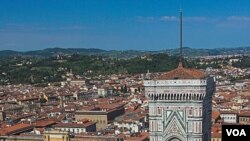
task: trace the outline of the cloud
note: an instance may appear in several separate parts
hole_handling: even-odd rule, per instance
[[[139,22],[153,23],[151,22],[175,22],[179,21],[179,17],[166,15],[165,16],[157,17],[151,17],[153,16],[148,17],[138,16],[137,19]],[[191,16],[189,17],[185,17],[184,16],[183,21],[190,22],[204,22],[209,20],[210,19],[204,16],[203,17],[195,16]]]
[[[159,19],[162,21],[178,21],[178,18],[175,16],[163,16]]]
[[[222,27],[229,28],[233,29],[234,28],[240,29],[238,28],[250,28],[250,17],[248,16],[229,16],[227,17],[221,18],[217,24],[217,26]]]
[[[185,17],[184,16],[183,21],[190,22],[201,22],[206,21],[209,19],[207,17],[203,17],[194,16],[190,17]],[[161,19],[163,21],[179,21],[179,18],[175,16],[162,16]]]
[[[236,21],[243,22],[241,21],[246,22],[250,22],[250,17],[248,16],[230,16],[226,18],[228,19],[226,20],[231,21]]]

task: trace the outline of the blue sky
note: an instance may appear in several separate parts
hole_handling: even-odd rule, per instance
[[[71,48],[97,48],[109,50],[126,50],[130,49],[145,50],[158,50],[172,48],[177,48],[179,44],[179,32],[178,13],[181,4],[184,12],[183,35],[183,45],[195,48],[210,48],[227,47],[250,46],[250,0],[10,0],[0,0],[0,50],[4,50],[8,49],[21,51],[34,50],[54,47]]]

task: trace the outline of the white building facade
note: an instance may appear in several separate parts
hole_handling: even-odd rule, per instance
[[[236,112],[224,111],[225,112],[221,112],[220,115],[223,120],[224,123],[232,123],[233,124],[238,123],[238,115],[237,117],[238,114]]]

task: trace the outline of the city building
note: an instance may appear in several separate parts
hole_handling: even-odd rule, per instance
[[[62,131],[67,131],[73,133],[80,133],[91,132],[95,132],[96,130],[96,123],[92,122],[87,122],[82,124],[74,123],[59,123],[55,125],[54,124],[54,128],[59,130]]]
[[[75,116],[76,121],[81,121],[83,119],[87,119],[93,122],[96,122],[96,126],[97,130],[105,129],[110,122],[114,120],[117,116],[124,114],[125,111],[124,106],[125,105],[113,104],[104,104],[99,107],[100,108],[96,108],[93,110],[86,111],[82,110],[76,111]]]
[[[29,134],[25,135],[20,135],[22,136],[18,135],[4,136],[0,136],[0,141],[44,141],[44,139],[43,135]],[[50,141],[52,141],[51,139]]]
[[[211,141],[221,141],[222,139],[222,129],[220,124],[214,124],[211,129]]]
[[[223,111],[219,112],[222,113],[220,115],[224,122],[225,123],[238,123],[238,113],[234,111]]]
[[[125,114],[116,118],[113,123],[114,123],[114,127],[115,126],[121,131],[129,131],[131,133],[135,133],[142,132],[145,128],[146,118],[147,118],[146,114],[142,114],[138,112],[126,112]]]
[[[99,96],[103,96],[103,97],[107,96],[107,90],[103,88],[98,88],[98,90],[97,91]]]
[[[50,131],[45,131],[44,136],[44,141],[70,141],[70,136],[69,132],[65,131],[52,130]]]
[[[133,135],[135,136],[125,138],[124,141],[149,141],[148,134],[149,133],[143,132],[142,132],[138,134]]]
[[[85,86],[85,80],[71,80],[70,83],[71,86],[81,86],[81,87]]]
[[[4,121],[6,117],[6,114],[3,108],[2,109],[1,111],[0,109],[0,122]]]
[[[250,125],[250,112],[248,111],[242,111],[244,112],[240,112],[238,115],[238,120],[239,124],[243,124]]]
[[[75,137],[74,138],[70,138],[70,141],[123,141],[123,138],[119,138],[119,137],[113,135],[101,134],[96,134],[92,133],[94,134],[85,134],[75,135]]]

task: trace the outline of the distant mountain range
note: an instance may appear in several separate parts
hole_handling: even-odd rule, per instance
[[[117,50],[106,50],[91,48],[47,48],[47,49],[31,51],[21,52],[20,51],[6,50],[0,51],[0,57],[19,56],[33,56],[48,57],[58,55],[69,55],[73,54],[94,55],[99,55],[118,58],[128,58],[146,55],[149,54],[166,53],[170,55],[176,55],[179,53],[179,49],[170,49],[155,51],[150,51],[130,50],[121,51]],[[188,47],[183,47],[183,52],[184,56],[192,57],[199,56],[223,55],[247,54],[250,54],[250,47],[245,47],[229,48],[225,48],[205,49],[196,49]]]

